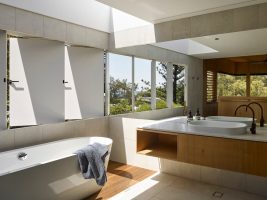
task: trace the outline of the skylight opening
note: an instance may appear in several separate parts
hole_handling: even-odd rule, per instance
[[[181,53],[188,55],[195,55],[200,54],[213,53],[218,52],[218,51],[207,46],[190,39],[180,39],[182,40],[178,40],[165,42],[153,44],[155,46],[157,46],[163,48]]]
[[[153,24],[147,21],[141,19],[134,16],[121,11],[114,8],[112,8],[112,13],[113,31],[116,32],[131,29],[140,27],[149,26],[154,26]]]

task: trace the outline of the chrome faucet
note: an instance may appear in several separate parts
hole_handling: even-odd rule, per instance
[[[248,107],[251,111],[253,115],[253,119],[252,124],[250,130],[252,134],[256,134],[256,128],[255,117],[255,113],[253,109],[252,110],[251,106],[243,104],[241,105],[240,105],[236,108],[235,113],[235,117],[236,115],[236,114],[239,108],[244,107],[246,107],[246,112]]]
[[[261,106],[262,105],[257,102],[252,102],[247,105],[249,106],[253,104],[255,104],[259,106],[261,110],[261,114],[260,123],[260,127],[264,127],[264,123],[265,121],[263,115],[263,107]]]

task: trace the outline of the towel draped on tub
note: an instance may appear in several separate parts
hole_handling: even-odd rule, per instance
[[[97,184],[101,186],[102,186],[106,183],[107,179],[105,167],[105,158],[108,154],[108,147],[105,145],[98,143],[94,143],[92,144],[87,146],[75,152],[75,154],[77,154],[82,174],[85,179],[89,179],[93,178],[95,179]]]

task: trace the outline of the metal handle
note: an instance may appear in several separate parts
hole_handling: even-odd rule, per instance
[[[68,83],[67,81],[63,80],[63,84]]]
[[[16,83],[20,81],[13,81],[9,79],[4,78],[4,82],[5,82],[10,85],[11,85],[11,84],[16,82]]]

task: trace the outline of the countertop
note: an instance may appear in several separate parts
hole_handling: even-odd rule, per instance
[[[237,135],[223,133],[209,132],[206,131],[204,132],[192,130],[188,125],[186,117],[173,117],[175,118],[170,118],[151,123],[140,127],[139,128],[147,130],[152,130],[165,132],[178,133],[188,134],[195,135],[209,136],[216,137],[227,138],[243,140],[254,141],[267,142],[267,127],[259,127],[259,125],[257,125],[256,132],[256,134],[254,135],[250,133],[249,128],[247,130],[247,134]]]

